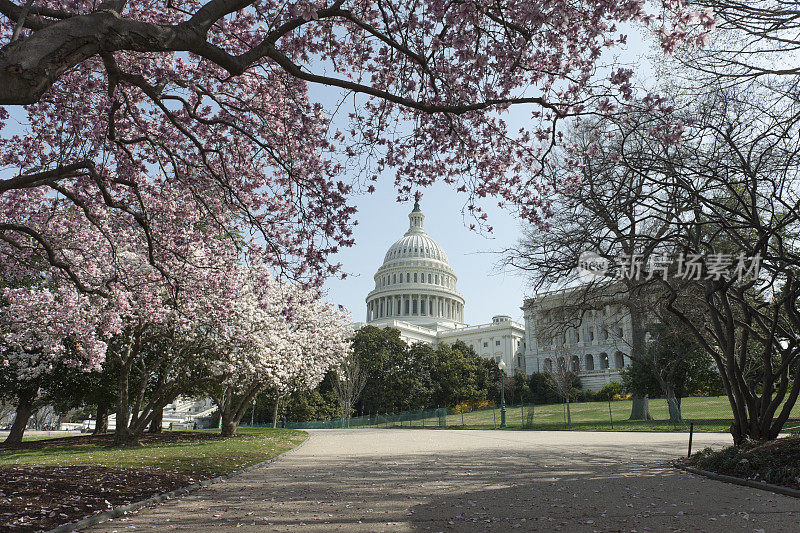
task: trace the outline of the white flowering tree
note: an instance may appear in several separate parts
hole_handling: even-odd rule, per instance
[[[268,275],[263,267],[252,267],[237,296],[235,309],[221,326],[218,349],[223,352],[213,365],[221,380],[208,390],[219,408],[223,435],[233,435],[246,410],[256,396],[264,390],[271,390],[281,397],[296,390],[313,388],[321,381],[328,370],[340,364],[350,347],[347,316],[329,303],[321,301],[319,291],[276,281],[266,282]]]

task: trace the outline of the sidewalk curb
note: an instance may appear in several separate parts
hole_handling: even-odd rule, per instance
[[[698,469],[680,464],[677,460],[672,463],[675,468],[691,473],[703,476],[715,480],[763,490],[788,496],[796,498],[800,498],[800,490],[773,484],[746,479],[733,476],[725,475]]]
[[[273,462],[285,455],[295,451],[305,444],[310,439],[310,434],[306,433],[305,439],[298,445],[274,457],[233,472],[205,480],[165,493],[159,494],[147,499],[111,509],[76,521],[61,525],[44,533],[68,533],[81,530],[93,525],[115,518],[119,517],[144,507],[189,494],[197,490],[219,482],[223,482],[232,477]]]

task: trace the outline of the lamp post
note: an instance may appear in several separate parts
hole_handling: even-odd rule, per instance
[[[506,427],[506,411],[505,407],[504,384],[504,370],[506,366],[505,362],[501,359],[498,363],[498,367],[500,372],[500,380],[501,402],[501,406],[500,413],[501,415],[500,428]]]

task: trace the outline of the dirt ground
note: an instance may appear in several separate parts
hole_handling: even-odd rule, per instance
[[[310,431],[312,437],[303,445],[270,464],[256,468],[178,499],[93,527],[91,531],[316,531],[549,531],[584,532],[601,531],[670,531],[749,532],[796,531],[800,518],[800,500],[699,477],[674,469],[668,461],[686,454],[687,435],[671,433],[384,430],[359,429]],[[694,449],[730,445],[729,434],[695,434]]]
[[[33,531],[48,530],[58,526],[111,508],[146,499],[152,496],[186,486],[215,475],[205,472],[172,472],[154,468],[118,468],[83,466],[43,467],[30,466],[12,467],[0,467],[0,531]],[[106,446],[113,442],[113,434],[93,436],[80,436],[23,442],[22,449],[36,450],[63,446],[68,444]],[[217,439],[221,437],[217,434],[186,432],[166,432],[156,435],[144,435],[142,443]]]
[[[0,531],[45,531],[66,523],[115,507],[138,501],[191,484],[211,476],[200,473],[191,474],[171,472],[150,468],[118,468],[69,466],[71,467],[0,467]]]

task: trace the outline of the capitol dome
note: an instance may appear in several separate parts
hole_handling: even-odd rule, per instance
[[[424,223],[425,215],[421,212],[418,199],[409,215],[409,230],[388,249],[382,265],[375,274],[375,288],[367,295],[367,323],[400,320],[427,327],[438,327],[455,328],[463,325],[464,298],[456,290],[457,277],[449,264],[445,250],[425,232]]]

